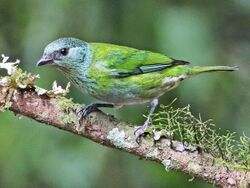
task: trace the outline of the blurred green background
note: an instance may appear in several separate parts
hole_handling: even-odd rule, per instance
[[[185,106],[191,103],[192,111],[197,116],[199,112],[204,119],[212,118],[217,126],[222,128],[222,132],[227,130],[236,131],[239,136],[244,131],[249,137],[250,105],[249,75],[250,65],[250,0],[226,0],[222,1],[214,0],[167,0],[53,0],[21,0],[0,0],[0,53],[8,55],[13,59],[17,58],[21,60],[23,69],[35,73],[39,73],[41,77],[36,83],[41,87],[50,88],[54,80],[65,86],[66,82],[63,75],[47,67],[37,69],[35,64],[40,57],[46,44],[55,39],[66,36],[77,37],[87,41],[95,41],[119,44],[164,53],[172,57],[189,61],[197,65],[240,65],[240,71],[232,73],[222,73],[206,74],[186,81],[178,88],[170,92],[160,99],[160,103],[167,104],[176,97],[179,99],[175,106]],[[140,188],[163,187],[211,187],[213,186],[199,180],[188,181],[192,177],[176,172],[166,172],[162,166],[155,163],[141,160],[134,156],[123,152],[107,148],[90,141],[51,127],[38,125],[38,123],[26,118],[20,120],[10,112],[0,113],[0,187],[20,187],[44,187],[53,188],[82,187],[86,188],[99,187],[136,187]],[[130,122],[140,124],[144,121],[142,114],[148,112],[147,104],[141,105],[128,106],[118,110],[108,111],[121,119]],[[74,98],[74,102],[89,103],[94,100],[80,93],[76,88],[71,87],[70,97]]]

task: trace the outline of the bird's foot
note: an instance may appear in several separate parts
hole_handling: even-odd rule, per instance
[[[83,120],[86,119],[87,116],[91,113],[96,111],[100,111],[99,108],[100,107],[104,107],[113,108],[114,106],[113,104],[99,103],[94,103],[89,105],[88,105],[81,109],[78,113],[81,116],[79,120],[80,125],[81,125]]]
[[[134,134],[136,138],[136,142],[139,144],[141,142],[141,138],[145,132],[146,129],[151,122],[151,120],[148,116],[148,118],[142,126],[140,126],[137,128],[136,129],[134,132]]]
[[[81,126],[82,121],[91,113],[95,111],[101,111],[97,108],[99,107],[95,104],[91,104],[89,105],[88,105],[81,109],[78,113],[79,115],[80,113],[80,117],[79,122]]]
[[[137,128],[134,132],[134,134],[136,138],[136,142],[139,144],[141,142],[141,138],[144,133],[146,129],[151,123],[151,117],[153,113],[154,112],[156,107],[158,104],[158,99],[156,98],[154,99],[153,99],[150,105],[150,112],[148,116],[147,115],[147,119],[143,125]]]

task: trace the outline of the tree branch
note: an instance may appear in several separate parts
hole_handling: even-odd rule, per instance
[[[250,172],[238,171],[229,168],[220,163],[213,157],[210,154],[186,151],[177,151],[171,148],[169,139],[163,138],[156,142],[151,138],[143,138],[140,144],[135,143],[134,128],[132,125],[122,122],[109,115],[99,112],[91,113],[81,126],[79,126],[77,112],[81,106],[73,103],[70,100],[63,97],[56,98],[52,98],[45,95],[38,95],[34,88],[26,89],[11,89],[0,82],[0,107],[6,106],[6,103],[9,102],[9,110],[28,117],[40,122],[75,134],[92,140],[100,144],[125,151],[136,155],[144,159],[154,161],[164,165],[167,171],[172,169],[187,173],[195,177],[200,178],[221,187],[250,187]],[[175,145],[182,144],[175,141]]]

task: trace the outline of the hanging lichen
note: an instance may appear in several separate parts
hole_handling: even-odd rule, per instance
[[[250,138],[245,135],[241,136],[239,140],[236,140],[235,136],[235,132],[227,132],[223,135],[219,134],[218,128],[214,125],[211,119],[203,122],[200,115],[197,119],[190,111],[190,106],[179,108],[174,108],[172,104],[177,100],[175,100],[170,104],[166,106],[161,105],[161,110],[153,115],[152,120],[152,125],[148,130],[151,135],[159,141],[159,135],[162,137],[166,137],[172,140],[176,140],[182,142],[184,146],[188,148],[195,147],[204,152],[209,153],[216,158],[220,159],[226,165],[249,170],[250,168]]]

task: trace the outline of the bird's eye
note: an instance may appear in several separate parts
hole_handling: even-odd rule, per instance
[[[64,56],[66,56],[68,53],[69,49],[67,48],[62,48],[60,51],[60,53]]]

